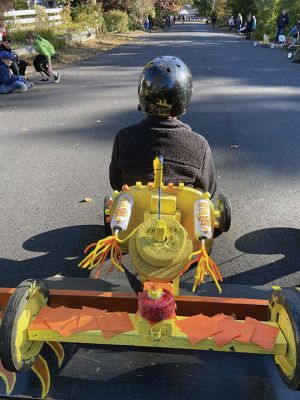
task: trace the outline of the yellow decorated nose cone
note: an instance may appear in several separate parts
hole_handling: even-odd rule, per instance
[[[141,258],[147,263],[156,267],[161,267],[175,264],[181,257],[186,245],[186,230],[173,218],[165,216],[160,220],[156,217],[150,218],[143,223],[138,230],[136,236],[136,248]]]

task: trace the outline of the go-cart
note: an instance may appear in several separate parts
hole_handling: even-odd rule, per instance
[[[299,48],[299,44],[293,44],[295,45],[291,45],[288,49],[288,53],[287,56],[289,60],[292,60],[296,52]]]
[[[273,49],[275,48],[275,43],[270,42],[269,37],[268,35],[264,34],[263,36],[263,40],[261,41],[257,41],[257,40],[253,42],[254,47],[260,46],[265,47],[269,47]]]
[[[209,256],[214,237],[229,230],[231,215],[230,201],[223,195],[219,196],[214,207],[209,194],[181,184],[177,185],[163,183],[163,159],[156,158],[154,162],[154,181],[144,185],[139,181],[133,186],[124,185],[120,192],[115,191],[110,198],[105,198],[105,226],[109,236],[90,245],[86,250],[87,255],[78,266],[96,271],[95,277],[101,275],[109,258],[111,263],[106,272],[114,268],[125,273],[135,293],[101,292],[90,290],[49,290],[45,281],[24,281],[14,290],[0,290],[0,306],[4,309],[0,334],[0,354],[4,369],[21,373],[34,365],[44,343],[55,343],[59,342],[137,346],[267,354],[273,354],[281,376],[290,389],[297,390],[300,385],[300,292],[295,288],[273,290],[269,301],[250,298],[236,298],[222,297],[216,293],[213,297],[180,294],[179,279],[188,271],[195,270],[193,292],[210,275],[220,294],[222,277],[218,268]],[[122,259],[125,253],[129,254],[131,270],[124,266]]]

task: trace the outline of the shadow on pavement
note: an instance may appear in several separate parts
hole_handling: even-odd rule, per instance
[[[1,272],[2,279],[10,283],[11,288],[15,286],[25,279],[41,279],[58,274],[68,277],[74,277],[87,278],[90,271],[80,269],[77,265],[84,257],[83,251],[86,246],[106,236],[104,230],[104,226],[92,225],[87,225],[83,226],[76,226],[61,228],[39,234],[25,241],[23,245],[23,249],[33,252],[41,252],[46,254],[20,261],[16,260],[0,258]],[[102,290],[107,291],[111,290],[111,284],[103,281],[104,286]]]
[[[254,231],[243,236],[236,241],[235,245],[238,250],[247,254],[268,255],[284,255],[281,259],[266,265],[243,272],[227,278],[223,281],[226,283],[243,284],[248,283],[259,285],[263,285],[285,276],[299,271],[300,263],[300,253],[299,249],[300,237],[300,230],[289,228],[268,228]],[[295,287],[300,282],[294,282]]]

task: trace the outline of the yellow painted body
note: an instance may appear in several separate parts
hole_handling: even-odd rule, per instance
[[[269,351],[252,343],[246,344],[233,340],[225,346],[219,347],[215,345],[213,338],[208,338],[193,346],[189,341],[187,335],[182,332],[177,326],[174,320],[166,320],[153,325],[143,318],[137,318],[135,314],[129,314],[135,329],[132,331],[119,334],[108,339],[104,338],[100,330],[94,331],[79,332],[67,337],[63,337],[56,332],[51,330],[30,330],[28,333],[29,339],[37,341],[54,341],[80,343],[121,345],[140,346],[162,348],[172,348],[202,350],[210,350],[232,352],[234,346],[234,351],[238,352],[251,353],[268,354],[285,355],[287,350],[287,343],[282,333],[279,331],[273,350]],[[264,322],[269,325],[277,326],[277,323]],[[187,317],[177,317],[177,319],[183,319]]]
[[[160,211],[162,216],[169,216],[175,219],[184,227],[193,243],[193,250],[200,249],[200,243],[199,238],[195,237],[194,230],[194,215],[193,213],[195,201],[204,198],[208,199],[210,205],[211,215],[211,224],[212,232],[218,225],[218,219],[219,213],[217,209],[215,213],[213,204],[209,199],[209,194],[181,184],[177,186],[171,184],[161,187],[161,207]],[[126,192],[132,196],[134,200],[134,205],[127,230],[123,232],[119,232],[120,239],[124,239],[128,234],[147,219],[158,214],[158,188],[154,188],[154,184],[143,185],[138,181],[136,185],[126,188]],[[120,195],[125,191],[118,192],[114,191],[113,196],[114,200],[110,208],[106,213],[113,216]],[[128,252],[129,240],[122,244],[122,251]],[[212,239],[205,242],[208,252],[212,245]]]
[[[47,303],[47,299],[40,293],[39,288],[33,285],[31,289],[28,293],[28,300],[17,322],[17,331],[15,347],[16,351],[16,361],[21,364],[23,360],[30,360],[38,355],[44,343],[33,342],[28,339],[27,329],[33,319]]]
[[[273,301],[269,304],[271,317],[270,318],[271,321],[276,321],[280,330],[284,337],[287,342],[287,350],[285,354],[275,354],[275,363],[280,366],[282,370],[287,377],[292,377],[299,361],[297,358],[297,352],[296,345],[292,323],[283,305],[279,304],[276,300],[276,294],[273,294]],[[274,290],[282,290],[279,286]]]

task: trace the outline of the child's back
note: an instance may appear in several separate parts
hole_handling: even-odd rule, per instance
[[[141,76],[139,86],[139,100],[142,111],[149,115],[139,123],[122,129],[115,138],[110,167],[110,184],[115,189],[120,190],[123,184],[133,185],[136,181],[140,181],[144,184],[153,180],[153,159],[157,156],[162,155],[164,159],[164,184],[171,182],[177,184],[181,182],[214,194],[216,185],[215,180],[214,166],[209,145],[203,137],[192,131],[188,125],[184,124],[176,118],[186,112],[189,104],[192,92],[192,79],[189,69],[179,58],[167,56],[157,58],[146,65]]]

